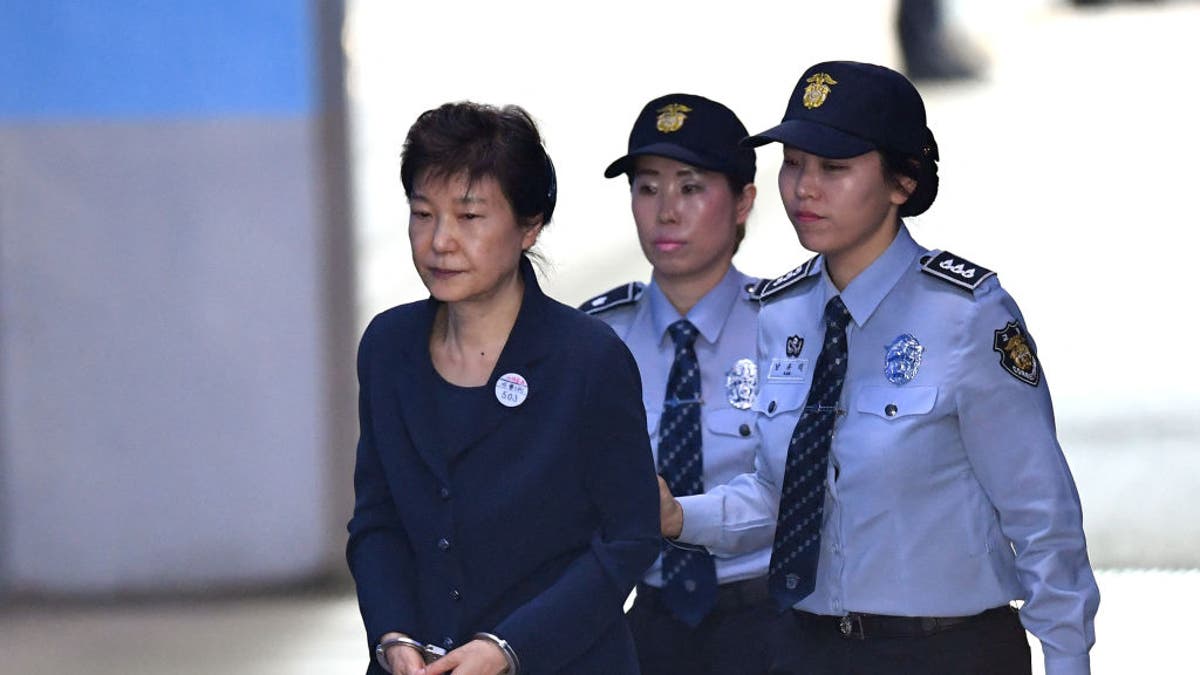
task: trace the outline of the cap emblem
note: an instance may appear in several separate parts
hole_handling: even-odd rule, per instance
[[[687,117],[686,113],[692,112],[691,108],[685,105],[676,103],[671,103],[657,110],[658,114],[656,125],[658,131],[664,133],[669,133],[677,131],[682,127]]]
[[[809,109],[820,107],[825,102],[827,97],[831,90],[829,86],[838,84],[832,77],[825,73],[815,73],[805,81],[809,83],[805,90],[803,101],[804,106]]]

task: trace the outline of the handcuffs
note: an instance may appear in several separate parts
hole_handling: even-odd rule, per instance
[[[420,653],[425,664],[430,664],[446,654],[446,650],[432,644],[425,644],[408,637],[401,636],[387,639],[380,642],[375,649],[375,654],[377,661],[386,672],[391,672],[391,667],[386,655],[388,649],[393,646],[401,645],[415,649]]]
[[[380,642],[375,649],[375,655],[378,662],[387,672],[392,672],[386,654],[390,647],[398,645],[409,647],[418,651],[427,665],[446,655],[446,650],[433,644],[426,644],[405,636],[400,636],[387,639]],[[508,675],[517,675],[520,669],[519,660],[515,652],[507,641],[493,634],[483,632],[474,634],[473,639],[479,639],[489,642],[501,650],[506,662],[506,668],[502,672]]]

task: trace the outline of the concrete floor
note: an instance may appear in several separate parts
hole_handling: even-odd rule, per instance
[[[74,607],[51,606],[11,607],[0,611],[0,675],[83,673],[90,675],[209,675],[353,675],[365,671],[365,653],[356,601],[346,594],[307,594],[300,596],[214,601]],[[1191,641],[1196,623],[1191,609],[1200,605],[1200,571],[1104,570],[1097,574],[1103,597],[1096,624],[1097,643],[1091,654],[1094,675],[1196,673]],[[1034,642],[1035,673],[1042,673],[1040,651]]]

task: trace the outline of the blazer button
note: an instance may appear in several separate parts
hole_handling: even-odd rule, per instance
[[[459,590],[453,589],[450,593],[450,598],[454,601],[460,601],[462,596]]]
[[[739,428],[739,434],[744,437],[750,436],[751,432],[750,428],[748,424],[742,423]]]
[[[454,648],[454,642],[453,638],[447,636],[443,638],[442,642],[444,649],[450,650]]]
[[[451,493],[448,487],[443,486],[439,490],[439,495],[443,500],[447,500],[451,497]]]
[[[449,550],[451,546],[449,540],[445,538],[440,538],[437,543],[437,546],[440,550],[445,551]]]

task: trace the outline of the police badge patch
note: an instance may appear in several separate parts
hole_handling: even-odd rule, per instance
[[[1021,326],[1016,321],[1009,321],[1004,328],[995,331],[993,349],[1001,355],[1000,363],[1003,368],[1019,380],[1035,387],[1040,383],[1040,370],[1036,356],[1030,346]]]
[[[785,347],[787,357],[794,358],[799,356],[803,348],[804,343],[804,339],[797,335],[788,336]]]
[[[757,364],[752,360],[744,358],[736,361],[732,368],[727,372],[726,381],[728,400],[731,406],[737,409],[746,410],[751,407],[757,394],[758,383]]]
[[[901,385],[911,381],[917,375],[925,349],[913,335],[905,333],[898,336],[886,347],[884,375],[892,384]]]

